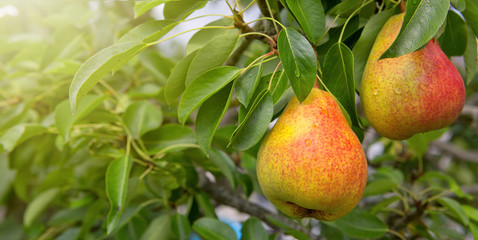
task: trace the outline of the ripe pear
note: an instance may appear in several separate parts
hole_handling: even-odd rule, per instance
[[[278,121],[265,138],[260,147],[257,158],[257,174],[260,186],[265,196],[280,210],[290,216],[299,218],[310,217],[325,221],[333,221],[347,214],[357,205],[363,193],[367,179],[367,162],[360,142],[350,127],[334,97],[329,93],[314,87],[307,98],[302,103],[294,96],[288,104]]]
[[[404,13],[393,16],[388,20],[379,33],[372,48],[364,70],[361,86],[361,100],[365,116],[376,131],[386,138],[397,140],[404,140],[416,134],[446,127],[455,121],[463,108],[466,94],[463,80],[455,67],[443,52],[437,41],[431,39],[423,49],[395,58],[390,58],[378,60],[385,50],[389,48],[399,33],[403,21]]]

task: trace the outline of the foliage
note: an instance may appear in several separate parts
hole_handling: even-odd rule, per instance
[[[173,1],[164,0],[132,1],[52,1],[25,0],[0,2],[1,9],[15,7],[19,16],[4,15],[0,20],[0,233],[0,239],[186,239],[195,234],[206,239],[262,239],[290,235],[298,239],[414,238],[451,239],[478,238],[477,165],[478,146],[477,67],[478,3],[472,0],[414,0],[400,6],[400,1],[346,0],[309,0]],[[255,174],[255,157],[262,138],[294,94],[303,101],[317,80],[335,96],[368,155],[370,173],[366,190],[358,207],[348,215],[334,222],[320,222],[310,219],[291,219],[250,200],[262,195]],[[405,24],[393,45],[382,57],[395,57],[417,50],[434,36],[448,56],[452,56],[466,83],[468,99],[462,116],[449,128],[415,136],[406,141],[392,141],[376,135],[362,115],[355,99],[366,59],[380,28],[390,16],[406,8]],[[178,36],[169,34],[181,24],[198,20],[189,16],[207,5],[228,4],[231,9],[195,33],[185,48],[169,49],[169,53],[158,47]],[[235,232],[225,218],[216,212],[218,205],[228,205],[252,216],[242,223],[242,230]],[[252,22],[245,23],[243,13],[258,8],[262,14]],[[156,21],[151,13],[153,8],[162,5],[164,19]]]

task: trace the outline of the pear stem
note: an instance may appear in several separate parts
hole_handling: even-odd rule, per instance
[[[406,7],[405,2],[406,1],[402,0],[400,2],[399,8],[400,6],[400,10],[402,13],[406,11]]]

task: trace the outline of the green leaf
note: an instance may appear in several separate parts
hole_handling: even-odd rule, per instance
[[[300,240],[310,240],[309,236],[303,232],[297,230],[291,229],[287,230],[286,229],[285,233],[294,237],[295,239]]]
[[[253,94],[259,83],[262,75],[263,66],[262,63],[259,65],[249,69],[240,76],[237,83],[236,88],[235,87],[237,97],[239,102],[243,104],[244,106],[248,106]]]
[[[242,151],[246,150],[250,148],[260,141],[267,130],[271,120],[273,116],[273,106],[274,108],[272,97],[267,89],[265,89],[259,94],[248,111],[246,115],[242,121],[236,129],[231,137],[230,141],[234,147]]]
[[[17,170],[12,169],[9,165],[9,161],[7,153],[3,152],[5,153],[0,153],[0,204],[4,204],[4,200],[11,188],[13,182],[15,178]]]
[[[150,21],[139,25],[135,27],[123,35],[116,43],[116,44],[128,42],[141,42],[150,43],[156,41],[170,31],[174,27],[178,24],[177,22],[168,20],[156,20],[154,21]]]
[[[205,192],[201,191],[195,194],[195,199],[201,210],[204,215],[204,216],[212,218],[217,218],[215,211],[215,209],[210,200],[210,197]]]
[[[279,34],[277,43],[278,45],[279,56],[294,91],[300,102],[304,101],[310,92],[314,84],[316,77],[316,73],[317,61],[314,49],[312,47],[305,37],[295,30],[291,28],[284,28]]]
[[[377,14],[371,17],[366,24],[362,32],[360,37],[354,47],[352,51],[354,59],[354,66],[355,86],[356,90],[360,92],[361,81],[364,69],[371,50],[377,36],[383,26],[393,13],[393,9],[388,9]]]
[[[230,82],[236,78],[239,73],[239,69],[237,67],[227,66],[222,66],[211,69],[197,77],[186,89],[179,103],[178,110],[178,120],[183,124],[186,122],[187,118],[195,108],[196,108],[215,93],[221,89]]]
[[[365,211],[354,209],[353,211],[338,220],[333,222],[336,227],[348,235],[352,237],[371,239],[375,239],[379,238],[385,234],[388,230],[388,226],[384,222],[374,215]]]
[[[321,222],[320,227],[321,231],[321,235],[326,239],[343,240],[349,239],[347,235],[346,235],[341,231],[337,228],[336,228],[334,224],[330,224],[327,222]]]
[[[106,184],[106,193],[111,205],[111,207],[107,217],[107,234],[110,234],[115,228],[120,219],[125,207],[128,188],[128,182],[131,169],[132,165],[132,156],[125,156],[115,160],[110,163],[106,172],[106,176],[105,180]]]
[[[452,5],[459,11],[461,11],[465,10],[466,6],[466,0],[451,0]]]
[[[451,213],[462,223],[466,226],[468,226],[469,222],[469,218],[460,204],[456,201],[450,198],[448,198],[444,197],[444,198],[437,199],[437,202],[441,204],[444,207]]]
[[[33,137],[47,132],[47,130],[44,126],[37,124],[20,124],[15,126],[8,129],[4,134],[0,136],[0,144],[3,145],[3,148],[8,151],[12,151],[17,146],[23,142]]]
[[[466,198],[470,200],[472,199],[472,196],[468,194],[463,192],[460,187],[454,179],[448,175],[445,174],[437,171],[428,171],[417,180],[419,181],[424,181],[428,180],[430,183],[431,181],[430,180],[435,179],[439,179],[444,180],[448,183],[450,191],[451,191],[457,195],[457,196],[462,198]]]
[[[474,78],[476,74],[478,69],[477,64],[478,55],[477,40],[470,27],[467,27],[467,43],[466,50],[464,54],[465,67],[466,73],[466,84],[469,84]]]
[[[163,214],[153,219],[144,233],[141,237],[141,240],[166,240],[171,239],[170,236],[170,228],[171,224],[169,215],[167,214]]]
[[[156,130],[146,133],[142,138],[144,143],[152,155],[167,148],[171,148],[173,146],[192,144],[196,143],[196,138],[192,130],[188,127],[184,127],[179,124],[165,124]]]
[[[29,228],[33,223],[40,214],[44,212],[46,209],[57,197],[60,193],[60,189],[58,188],[51,188],[41,193],[32,200],[28,205],[25,211],[23,218],[23,223],[25,227]]]
[[[282,97],[286,94],[286,89],[287,91],[289,87],[287,74],[283,71],[278,71],[273,77],[270,91],[271,93],[274,105],[276,105]]]
[[[465,23],[461,16],[454,11],[449,9],[446,21],[446,25],[445,29],[443,33],[438,40],[441,48],[447,56],[460,56],[465,53],[465,49],[467,45],[467,31]]]
[[[353,54],[344,43],[337,43],[329,50],[324,60],[323,73],[323,81],[327,88],[336,98],[350,116],[352,123],[354,132],[356,132],[357,136],[363,135],[363,130],[362,130],[358,120],[358,116],[355,101],[355,95],[354,66]]]
[[[475,238],[473,239],[478,239],[478,226],[476,224],[472,223],[470,223],[469,228],[472,233],[473,237]]]
[[[69,91],[69,95],[71,111],[75,112],[78,104],[85,94],[101,80],[105,76],[110,72],[118,69],[129,61],[134,56],[146,48],[148,45],[142,42],[126,42],[113,45],[98,52],[87,60],[82,65],[72,80]]]
[[[236,178],[237,174],[235,165],[231,158],[227,154],[222,151],[212,148],[210,154],[210,160],[219,168],[221,172],[226,178],[234,189],[237,185]]]
[[[0,114],[0,135],[2,131],[7,129],[17,124],[22,121],[22,120],[27,114],[33,103],[34,102],[21,102],[16,105],[13,107],[7,109],[9,110],[3,110]]]
[[[55,122],[57,128],[65,143],[69,140],[70,132],[73,125],[80,120],[90,113],[108,98],[108,95],[99,96],[93,95],[86,95],[79,104],[77,109],[73,115],[67,100],[64,101],[57,105],[54,112]]]
[[[268,234],[264,227],[263,227],[262,223],[258,218],[254,217],[250,217],[247,221],[244,222],[241,231],[242,235],[241,240],[258,240],[267,239],[268,235]]]
[[[390,47],[383,53],[380,59],[387,58],[392,58],[407,54],[416,50],[427,43],[437,32],[442,24],[445,22],[446,17],[450,4],[450,0],[417,0],[415,1],[407,1],[406,11],[401,29],[397,37]]]
[[[193,224],[193,228],[199,235],[205,239],[224,240],[230,240],[237,239],[237,235],[231,227],[225,223],[213,218],[204,217],[198,220]]]
[[[235,29],[219,28],[205,28],[207,29],[202,29],[195,33],[190,39],[187,44],[186,49],[186,53],[189,54],[198,49],[202,48],[206,44],[212,39],[225,35],[228,35],[237,33],[238,29],[234,28]],[[234,20],[230,18],[223,18],[216,20],[205,25],[206,27],[215,26],[233,26]]]
[[[189,236],[191,232],[191,227],[188,218],[182,214],[176,213],[176,214],[172,216],[171,223],[171,232],[173,236],[175,239],[184,240],[188,239]]]
[[[375,215],[380,211],[382,210],[391,204],[401,199],[400,198],[399,196],[394,196],[386,199],[385,199],[378,203],[374,205],[370,212],[371,213]]]
[[[185,83],[189,67],[192,61],[196,55],[198,51],[194,51],[182,59],[176,64],[171,73],[166,84],[164,92],[166,103],[171,106],[174,101],[184,92],[185,88]]]
[[[369,183],[366,187],[363,194],[363,197],[376,195],[381,194],[392,191],[394,189],[399,185],[394,181],[390,179],[379,179]]]
[[[408,143],[410,147],[414,150],[417,155],[421,156],[425,154],[427,152],[429,143],[434,140],[440,137],[446,130],[447,129],[440,129],[436,130],[417,134],[408,139],[407,140]]]
[[[135,19],[136,18],[140,16],[153,8],[163,3],[170,1],[171,0],[148,0],[144,1],[141,1],[135,2],[134,11],[135,15]]]
[[[344,1],[343,1],[331,8],[328,12],[328,14],[334,15],[347,16],[355,10],[361,5],[363,1],[361,0],[346,0]]]
[[[199,9],[204,7],[208,1],[188,0],[174,0],[176,1],[171,1],[166,3],[164,7],[163,12],[165,19],[176,20],[182,20],[186,18],[193,12]]]
[[[199,49],[196,55],[190,64],[185,82],[186,87],[196,78],[203,73],[215,67],[221,66],[227,59],[232,52],[238,40],[238,35],[234,34],[230,34],[226,35],[220,36],[209,41],[206,45]]]
[[[325,30],[325,16],[321,1],[311,0],[287,0],[288,7],[301,26],[305,33],[307,37],[311,42],[316,43],[322,36]]]
[[[478,209],[475,208],[469,205],[462,205],[462,207],[465,212],[470,219],[476,222],[478,222]]]
[[[163,116],[161,110],[147,100],[135,102],[129,105],[123,114],[122,119],[126,127],[134,138],[138,139],[142,136],[147,132],[155,129],[159,127],[163,120]]]
[[[212,140],[217,128],[228,108],[233,94],[233,81],[225,87],[217,92],[203,103],[199,109],[196,120],[195,128],[197,141],[199,145],[208,156]]]
[[[466,0],[466,8],[462,13],[466,20],[468,26],[472,29],[475,34],[475,36],[478,36],[478,1],[472,0]]]

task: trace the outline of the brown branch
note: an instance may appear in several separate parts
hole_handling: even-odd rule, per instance
[[[250,202],[246,199],[242,197],[239,193],[232,190],[228,183],[224,182],[216,183],[211,182],[205,178],[201,180],[203,180],[202,189],[213,199],[218,203],[232,207],[242,212],[258,218],[267,224],[271,227],[277,229],[277,227],[269,220],[268,216],[278,220],[288,225],[292,229],[303,232],[310,236],[312,240],[313,239],[317,239],[319,237],[312,234],[310,231],[299,224],[286,217],[273,213],[255,204]]]
[[[478,152],[476,151],[468,151],[446,142],[436,141],[434,141],[429,144],[449,153],[455,157],[462,160],[475,163],[478,163]]]

